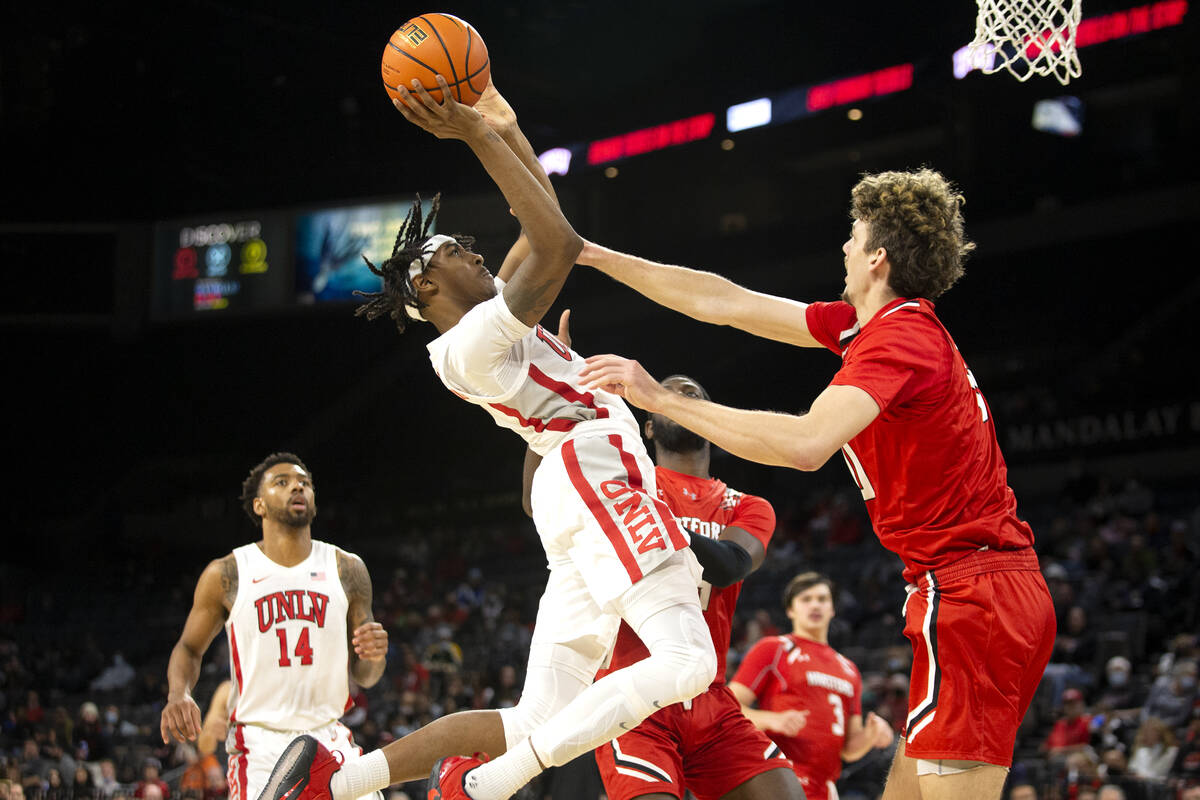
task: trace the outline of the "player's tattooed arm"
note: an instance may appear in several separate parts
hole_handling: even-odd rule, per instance
[[[237,564],[235,556],[231,553],[213,563],[219,564],[221,589],[223,597],[223,605],[227,611],[231,610],[237,595],[239,585]]]
[[[340,579],[348,600],[347,627],[350,638],[350,674],[360,686],[369,687],[377,683],[384,671],[388,644],[387,632],[382,625],[374,620],[372,610],[372,586],[369,574],[361,557],[338,551],[337,560]]]

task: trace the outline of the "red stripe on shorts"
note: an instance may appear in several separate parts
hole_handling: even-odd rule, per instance
[[[235,727],[235,746],[239,753],[236,758],[231,760],[229,766],[229,773],[236,778],[232,783],[235,790],[230,792],[231,800],[250,800],[246,797],[247,785],[248,759],[242,726],[238,723]]]
[[[582,473],[575,450],[574,441],[570,440],[562,445],[561,450],[568,475],[576,491],[583,500],[606,535],[634,584],[644,576],[620,531],[614,523],[607,509],[597,496]]]
[[[236,694],[240,698],[241,692],[243,685],[239,652],[234,627],[231,623],[229,626],[229,639],[233,663]],[[236,711],[236,707],[237,703],[235,701],[235,707],[230,716],[230,722],[237,724]]]
[[[680,530],[674,517],[668,506],[658,499],[653,499],[669,538],[675,550],[679,550],[689,546],[689,541]]]
[[[644,486],[641,472],[635,457],[624,449],[620,435],[613,434],[608,437],[610,442],[619,452],[624,466],[627,472],[630,486],[635,490],[644,492]],[[681,532],[672,513],[666,505],[656,498],[650,498],[658,511],[660,519],[675,550],[681,549],[688,546],[689,542]]]
[[[608,438],[610,442],[618,451],[621,457],[622,463],[626,470],[630,487],[638,491],[644,491],[643,486],[643,479],[635,457],[623,448],[621,437],[615,434],[611,434]]]

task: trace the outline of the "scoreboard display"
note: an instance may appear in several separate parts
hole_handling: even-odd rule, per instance
[[[399,232],[411,207],[411,202],[397,202],[311,211],[296,215],[295,235],[296,287],[297,299],[302,303],[354,300],[353,291],[376,292],[381,288],[382,282],[363,261],[363,255],[378,267],[390,257]],[[422,201],[423,217],[431,209],[431,201]]]
[[[241,310],[265,310],[294,304],[294,268],[289,246],[288,216],[280,212],[262,212],[159,223],[155,226],[153,313],[158,318],[186,316]]]

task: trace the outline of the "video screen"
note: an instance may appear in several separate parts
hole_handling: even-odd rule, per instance
[[[373,274],[363,260],[364,255],[378,266],[391,256],[397,237],[411,206],[410,201],[322,210],[299,214],[295,220],[296,298],[303,303],[353,300],[353,291],[375,292],[380,290],[382,283],[380,278]],[[423,216],[429,213],[432,201],[422,201]]]
[[[287,250],[287,217],[277,211],[158,223],[155,228],[154,277],[152,312],[157,319],[233,310],[261,310],[281,307],[294,303],[291,259]]]
[[[1084,105],[1079,98],[1072,96],[1063,96],[1057,98],[1038,100],[1033,107],[1032,127],[1037,130],[1065,137],[1074,137],[1082,134],[1084,114]]]

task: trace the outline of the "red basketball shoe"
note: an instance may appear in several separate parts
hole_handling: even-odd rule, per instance
[[[330,751],[311,736],[304,735],[292,740],[277,760],[265,787],[256,800],[331,800],[330,785],[331,776],[342,766],[343,758],[341,754]]]
[[[468,772],[486,762],[488,758],[486,754],[476,752],[475,757],[453,756],[441,759],[433,767],[428,783],[427,800],[472,800],[466,790],[464,782]]]

